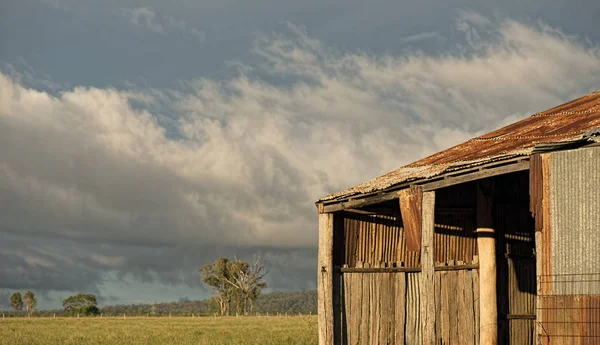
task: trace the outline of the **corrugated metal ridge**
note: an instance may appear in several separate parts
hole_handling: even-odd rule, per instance
[[[581,111],[566,111],[550,113],[541,112],[536,114],[532,115],[532,117],[551,116],[572,115],[585,114],[592,113],[600,111],[600,108],[592,108],[592,109]],[[598,94],[599,91],[594,92]]]
[[[572,132],[556,134],[545,135],[523,136],[513,136],[507,135],[485,138],[479,137],[470,139],[467,141],[484,141],[505,140],[528,139],[539,139],[556,138],[572,136],[577,136],[581,135],[582,131],[572,131]]]

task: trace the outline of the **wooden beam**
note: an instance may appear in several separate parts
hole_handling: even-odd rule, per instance
[[[435,322],[435,293],[434,240],[434,227],[435,205],[435,192],[431,191],[422,193],[422,223],[421,264],[422,268],[420,289],[421,287],[421,312],[423,345],[436,345]]]
[[[523,157],[518,160],[513,160],[506,162],[496,162],[480,166],[476,168],[441,175],[431,179],[424,179],[400,184],[389,188],[385,190],[372,195],[362,196],[340,202],[333,201],[328,203],[324,202],[317,203],[317,207],[320,213],[327,213],[359,208],[399,198],[397,192],[412,185],[418,185],[422,187],[424,191],[431,191],[459,184],[486,178],[530,169],[529,168],[529,161]]]
[[[323,206],[323,212],[335,212],[350,209],[354,209],[387,201],[397,199],[398,195],[394,192],[382,192],[379,194],[359,199],[352,199],[347,201]]]
[[[422,271],[420,267],[383,267],[379,268],[375,267],[366,268],[358,267],[334,267],[334,271],[338,272],[347,273],[418,273]],[[468,270],[479,269],[479,264],[463,264],[465,265],[445,266],[435,266],[434,269],[435,272],[442,271],[449,271]]]
[[[372,267],[366,268],[336,267],[335,270],[338,270],[343,273],[398,273],[396,272],[403,273],[416,273],[421,272],[421,267]]]
[[[334,345],[333,284],[333,244],[334,222],[334,215],[330,213],[319,214],[319,237],[318,260],[318,319],[319,345]]]
[[[435,190],[455,185],[496,176],[521,171],[529,170],[529,160],[524,160],[511,164],[493,168],[485,169],[471,173],[452,177],[445,178],[444,180],[421,184],[424,191],[428,191]]]
[[[369,211],[358,209],[345,209],[344,212],[348,212],[353,213],[367,215],[378,215],[379,213],[371,211]]]

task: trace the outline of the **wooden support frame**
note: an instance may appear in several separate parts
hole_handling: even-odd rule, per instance
[[[366,196],[359,197],[343,201],[324,202],[316,203],[319,213],[337,212],[340,211],[360,208],[391,200],[397,199],[399,190],[409,187],[412,185],[421,187],[423,191],[431,191],[459,184],[496,176],[521,171],[529,170],[529,159],[522,157],[516,160],[503,161],[491,163],[474,168],[445,174],[435,178],[408,182],[391,187],[386,190]]]
[[[318,323],[319,345],[334,345],[334,313],[333,286],[333,255],[334,215],[330,213],[319,214],[319,237],[318,260]]]
[[[334,267],[334,271],[338,271],[344,273],[418,273],[422,272],[421,267],[372,267],[366,268],[360,267]],[[468,270],[479,269],[479,264],[463,264],[465,265],[447,266],[434,266],[434,272],[451,271]]]
[[[422,193],[422,213],[421,264],[422,268],[421,275],[421,314],[423,345],[435,345],[436,341],[435,316],[435,273],[434,257],[435,253],[434,246],[434,229],[435,207],[435,191],[430,191]]]

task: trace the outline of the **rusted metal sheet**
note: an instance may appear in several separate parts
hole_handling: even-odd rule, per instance
[[[544,143],[559,143],[582,139],[585,132],[600,126],[600,93],[596,92],[540,113],[492,132],[473,139],[415,162],[354,187],[321,198],[319,202],[342,200],[358,195],[381,191],[404,182],[435,177],[447,172],[456,171],[470,167],[521,156],[527,156],[531,155],[536,145]]]
[[[542,344],[547,345],[561,344],[570,345],[597,345],[600,340],[600,296],[574,295],[550,295],[546,296],[542,296],[543,306],[539,312],[543,315],[542,328]]]
[[[412,251],[421,251],[422,220],[422,205],[423,193],[420,188],[409,188],[401,191],[399,194],[401,213],[405,231],[406,245],[407,250]]]
[[[552,252],[552,275],[571,274],[600,274],[600,146],[580,149],[551,153],[550,170],[551,206]],[[560,295],[565,294],[572,295],[582,294],[591,295],[600,295],[600,281],[592,282],[562,283],[553,285],[553,295]]]
[[[535,231],[541,231],[543,222],[542,202],[543,194],[542,162],[540,154],[534,154],[530,159],[529,182],[530,207],[530,211],[535,220]]]

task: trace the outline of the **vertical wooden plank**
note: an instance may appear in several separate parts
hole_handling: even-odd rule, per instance
[[[352,304],[353,308],[352,310],[353,314],[350,322],[350,326],[353,333],[353,337],[349,345],[359,345],[360,343],[361,330],[360,323],[362,315],[362,310],[363,306],[362,299],[362,276],[365,274],[359,273],[354,273],[352,281]],[[358,267],[362,267],[362,263],[358,263]]]
[[[395,308],[395,323],[394,332],[395,330],[394,343],[396,345],[405,345],[406,308],[406,273],[402,272],[398,272],[395,276],[395,300],[396,302],[394,306]]]
[[[387,343],[393,345],[395,337],[395,277],[396,273],[388,273],[389,298],[389,300],[385,302],[387,308],[387,312],[388,318],[386,321],[388,325],[387,326],[388,330],[387,339]]]
[[[441,308],[441,334],[442,344],[446,345],[450,344],[450,305],[451,301],[453,297],[449,295],[449,285],[448,272],[442,271],[440,277],[441,285],[440,290],[442,295]]]
[[[354,273],[346,272],[342,274],[343,278],[344,290],[344,304],[345,318],[343,318],[344,328],[345,333],[342,338],[342,344],[351,343],[354,330],[350,326],[353,315],[352,294],[352,287],[351,280]]]
[[[422,344],[420,313],[420,288],[419,290],[420,273],[409,273],[407,276],[407,299],[405,339],[406,345],[415,344]]]
[[[479,333],[480,327],[479,308],[480,310],[479,295],[479,270],[477,269],[472,270],[473,288],[473,296],[474,310],[475,332],[475,344],[478,345],[480,344],[480,338]],[[478,256],[474,256],[474,263],[478,263]]]
[[[469,345],[475,345],[475,330],[473,294],[473,284],[472,277],[467,270],[461,270],[459,273],[459,281],[461,293],[461,302],[459,306],[459,318],[460,340],[460,344]]]
[[[360,322],[361,326],[361,345],[366,345],[370,344],[370,305],[371,301],[370,296],[370,287],[371,285],[370,280],[371,274],[362,274],[362,299],[361,318]]]
[[[460,344],[458,336],[459,335],[458,314],[458,300],[457,296],[458,278],[458,271],[449,271],[447,276],[448,280],[448,294],[450,300],[448,314],[449,312],[449,344],[456,345]]]
[[[379,344],[388,344],[388,337],[390,333],[389,325],[389,321],[390,315],[388,314],[389,310],[389,306],[391,299],[389,288],[389,277],[390,273],[380,273],[380,293],[379,298],[380,318],[380,323]]]
[[[334,215],[330,213],[319,214],[319,239],[318,262],[318,293],[319,345],[334,345],[334,324],[333,291],[333,243],[334,221]]]
[[[379,283],[378,274],[374,272],[373,274],[369,274],[371,279],[370,284],[370,317],[369,324],[370,336],[369,334],[370,344],[373,345],[378,344],[379,339],[377,330],[378,326],[379,313],[378,309],[379,301],[377,298],[377,291]],[[378,268],[378,265],[373,266]]]
[[[442,301],[441,296],[441,272],[435,272],[435,317],[436,323],[435,321],[436,327],[436,344],[440,344],[441,334],[441,322],[442,318],[441,311],[441,305]]]
[[[422,226],[421,265],[422,269],[420,286],[421,290],[421,319],[423,339],[423,345],[435,345],[435,287],[434,254],[434,228],[435,206],[435,192],[424,192],[422,196]]]

